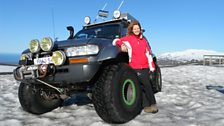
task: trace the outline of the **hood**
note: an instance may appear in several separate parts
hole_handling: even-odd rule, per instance
[[[107,44],[112,44],[112,40],[111,39],[97,38],[92,38],[88,39],[75,39],[69,40],[59,41],[55,42],[55,47],[53,48],[61,49],[74,46],[80,46],[90,44],[96,44],[100,46]]]

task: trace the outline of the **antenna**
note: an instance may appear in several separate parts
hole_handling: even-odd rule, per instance
[[[119,10],[123,4],[124,2],[124,0],[120,3],[120,4],[117,10]]]
[[[54,41],[57,41],[57,38],[55,38],[55,29],[54,16],[54,9],[52,7],[52,22],[53,34]]]
[[[102,9],[103,10],[106,8],[107,4],[106,2],[104,6]]]
[[[101,10],[104,10],[106,8],[107,4],[106,2],[105,4]],[[94,24],[96,22],[99,17],[97,13],[96,19],[95,17]]]

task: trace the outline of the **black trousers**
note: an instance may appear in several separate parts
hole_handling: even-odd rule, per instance
[[[153,104],[156,104],[156,100],[152,89],[152,85],[150,81],[149,74],[149,68],[145,68],[147,69],[133,69],[136,71],[138,78],[142,85],[141,88],[142,86],[143,96],[143,102],[142,106],[145,107],[149,106]]]

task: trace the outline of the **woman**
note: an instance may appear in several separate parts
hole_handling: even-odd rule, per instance
[[[149,77],[149,72],[155,70],[155,65],[153,62],[149,45],[148,45],[147,41],[143,36],[141,32],[141,26],[139,22],[137,21],[133,21],[128,27],[127,36],[123,37],[119,39],[115,39],[113,42],[113,45],[116,45],[120,47],[122,52],[128,52],[129,58],[129,66],[133,68],[136,72],[139,79],[143,86],[143,103],[144,111],[150,113],[157,113],[158,111],[157,107],[156,106],[156,102],[155,97],[153,92],[151,83]]]

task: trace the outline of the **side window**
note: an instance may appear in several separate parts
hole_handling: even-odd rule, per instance
[[[83,39],[87,38],[87,34],[82,34],[82,33],[78,35],[77,38],[78,39]]]
[[[127,34],[127,28],[123,28],[122,35],[122,36],[126,36]]]
[[[122,31],[122,35],[121,33],[122,37],[127,35],[127,30],[128,26],[123,24]]]

